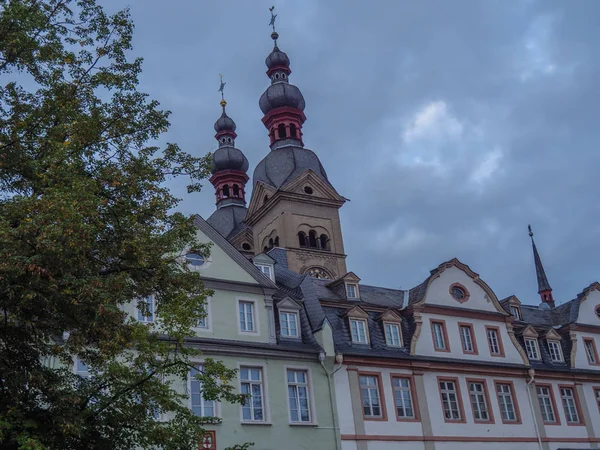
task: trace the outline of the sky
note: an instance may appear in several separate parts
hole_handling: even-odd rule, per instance
[[[219,73],[224,75],[228,114],[237,122],[237,145],[250,161],[249,175],[269,150],[267,132],[262,125],[258,99],[269,84],[264,61],[271,49],[268,7],[276,5],[279,46],[291,58],[291,83],[299,87],[306,99],[304,145],[318,154],[336,191],[350,200],[340,210],[348,270],[355,272],[365,284],[407,289],[421,283],[438,264],[455,257],[472,267],[500,298],[513,294],[526,304],[539,304],[528,223],[531,227],[558,305],[571,299],[600,276],[600,57],[599,1],[473,0],[379,0],[375,2],[352,0],[170,0],[99,0],[109,12],[129,5],[136,28],[133,53],[145,59],[139,87],[173,113],[165,141],[176,142],[187,152],[199,156],[216,149],[213,125],[220,114]],[[207,180],[201,193],[186,194],[184,179],[168,182],[181,201],[178,209],[187,214],[198,213],[207,218],[214,210],[214,192]]]

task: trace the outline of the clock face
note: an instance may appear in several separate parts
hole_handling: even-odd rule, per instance
[[[317,268],[311,268],[308,272],[309,276],[319,279],[331,279],[331,278],[327,271],[324,269],[316,267]]]

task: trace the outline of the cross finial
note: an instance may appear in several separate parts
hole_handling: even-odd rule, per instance
[[[529,236],[532,237],[534,236],[534,233],[533,233],[531,225],[528,225]]]
[[[218,90],[221,94],[222,100],[221,102],[222,106],[226,106],[223,103],[227,104],[226,103],[224,99],[224,88],[226,84],[227,83],[223,82],[223,75],[221,74],[219,74],[220,80],[220,86]]]
[[[273,6],[269,8],[270,14],[271,12],[271,19],[269,25],[270,26],[272,26],[273,30],[274,33],[275,31],[275,22],[277,15],[278,14],[274,14],[274,12],[275,6]]]

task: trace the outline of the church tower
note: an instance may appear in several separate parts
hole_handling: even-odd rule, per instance
[[[248,179],[247,172],[249,165],[248,161],[243,152],[235,147],[236,131],[236,124],[227,114],[225,109],[227,102],[221,99],[222,113],[214,126],[219,148],[213,153],[212,170],[212,175],[209,180],[214,187],[216,200],[216,211],[207,219],[208,223],[242,252],[248,256],[253,255],[252,237],[251,230],[242,222],[247,215],[246,200],[246,183]],[[223,89],[224,83],[220,84]]]
[[[286,248],[289,269],[316,277],[334,279],[347,273],[339,213],[339,209],[346,201],[332,186],[318,157],[314,152],[304,147],[303,132],[305,101],[300,90],[288,82],[291,71],[289,58],[277,45],[278,34],[273,29],[274,48],[266,59],[267,73],[271,84],[260,98],[259,105],[264,115],[262,121],[268,132],[270,151],[264,159],[258,163],[253,175],[253,192],[245,222],[252,230],[255,255],[275,247]]]

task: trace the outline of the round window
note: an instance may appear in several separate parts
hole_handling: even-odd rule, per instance
[[[313,189],[309,186],[305,186],[304,188],[304,192],[310,195],[313,194]]]
[[[469,293],[468,292],[462,285],[457,284],[453,284],[450,288],[450,293],[453,298],[459,302],[463,302],[467,301],[469,297]]]
[[[249,243],[243,243],[242,246],[243,249],[247,251],[250,251],[251,249],[251,247]]]
[[[195,253],[188,253],[186,256],[186,262],[190,265],[195,267],[199,267],[203,265],[205,263],[205,259],[202,255]]]
[[[600,318],[600,305],[596,306],[595,312],[598,317]]]

